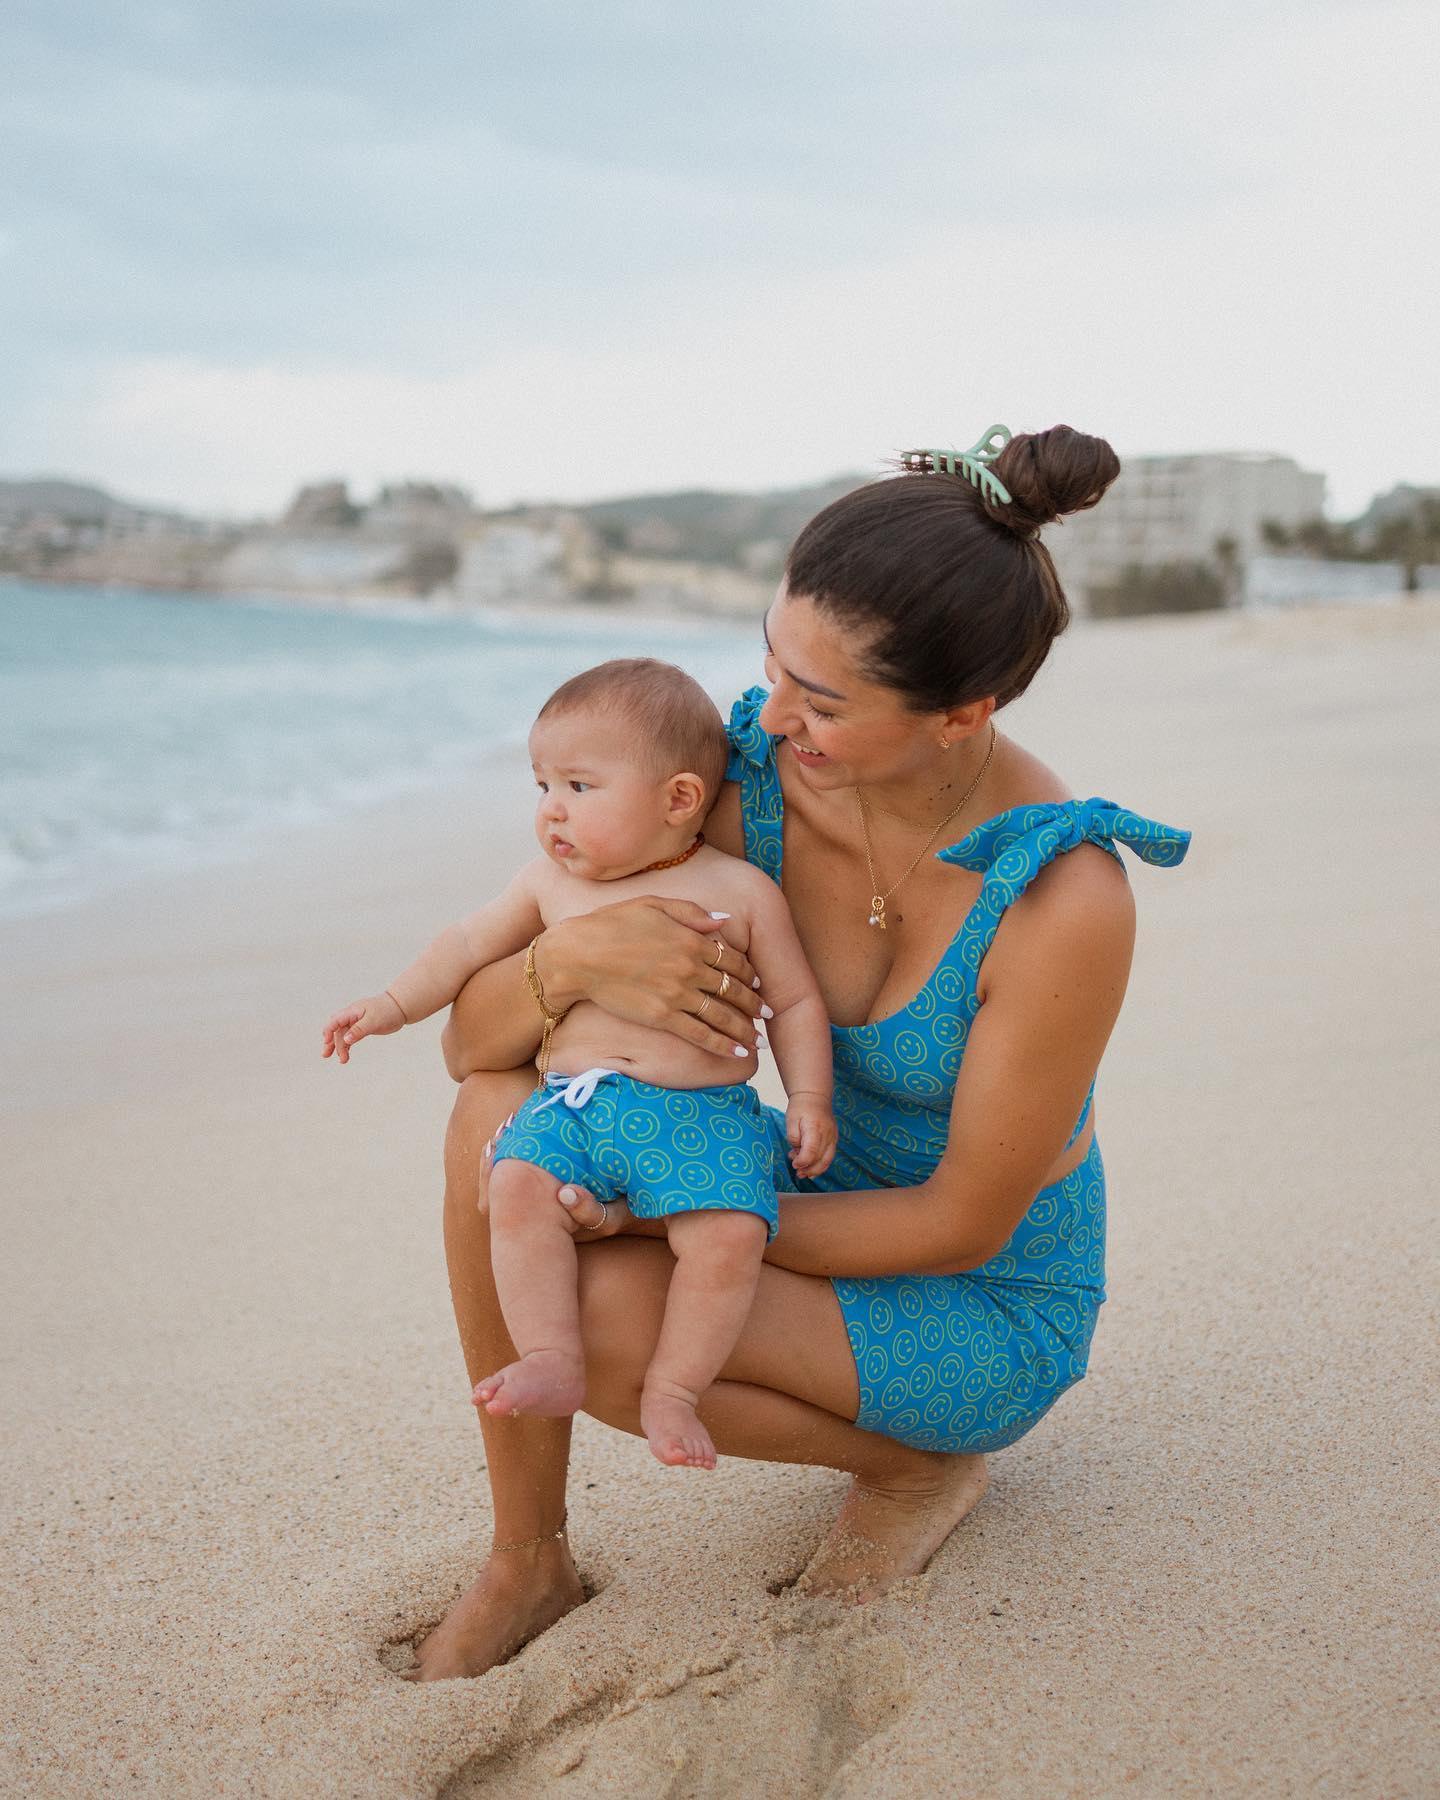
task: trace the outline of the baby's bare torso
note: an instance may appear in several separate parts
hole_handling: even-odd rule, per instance
[[[601,883],[578,878],[544,858],[536,873],[535,889],[544,926],[644,895],[693,901],[709,912],[727,912],[731,917],[714,923],[713,934],[743,953],[750,951],[750,915],[761,883],[769,879],[745,862],[706,846],[680,866]],[[692,1045],[668,1032],[619,1019],[588,1000],[574,1005],[554,1033],[550,1069],[569,1076],[602,1065],[636,1079],[673,1089],[713,1087],[747,1082],[757,1070],[757,1056],[716,1055]]]

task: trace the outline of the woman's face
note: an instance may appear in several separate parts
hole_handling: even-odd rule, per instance
[[[815,788],[823,790],[900,781],[935,773],[947,715],[913,712],[896,691],[863,673],[865,640],[821,611],[808,599],[790,596],[783,583],[765,619],[765,671],[772,690],[758,718],[762,729],[787,740],[780,750]]]

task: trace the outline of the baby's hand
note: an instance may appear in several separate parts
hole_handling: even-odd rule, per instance
[[[351,1047],[370,1035],[387,1035],[399,1030],[406,1022],[399,1005],[387,992],[352,1004],[336,1012],[324,1027],[322,1057],[336,1056],[341,1064],[347,1064]]]
[[[790,1097],[787,1109],[787,1137],[791,1150],[791,1163],[797,1177],[812,1178],[822,1174],[830,1165],[836,1152],[838,1132],[830,1099],[824,1095],[802,1091]]]

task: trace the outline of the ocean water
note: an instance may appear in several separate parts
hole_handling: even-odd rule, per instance
[[[688,667],[721,700],[759,677],[761,632],[755,627],[626,619],[435,614],[414,605],[367,611],[29,584],[0,579],[0,914],[37,913],[168,868],[193,866],[250,852],[275,828],[331,816],[448,779],[501,744],[522,742],[542,698],[571,673],[612,656],[654,653]]]

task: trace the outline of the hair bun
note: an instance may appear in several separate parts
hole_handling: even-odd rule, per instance
[[[992,507],[992,516],[1009,524],[1020,535],[1027,536],[1064,516],[1096,505],[1120,471],[1120,462],[1108,441],[1081,433],[1063,424],[1039,433],[1022,433],[1012,438],[992,467],[1011,495],[1011,505]]]

